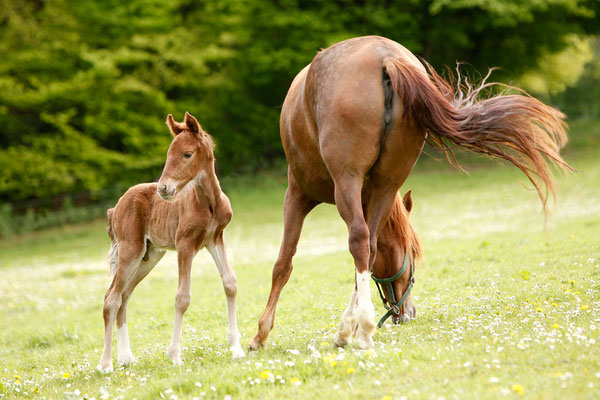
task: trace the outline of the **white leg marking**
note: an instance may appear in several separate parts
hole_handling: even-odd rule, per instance
[[[117,341],[118,355],[117,360],[118,364],[123,365],[127,365],[130,363],[137,361],[133,355],[131,350],[129,341],[128,328],[126,323],[121,327],[117,329]]]
[[[242,348],[239,341],[239,332],[237,326],[236,305],[237,283],[237,279],[234,272],[230,266],[227,257],[224,241],[216,245],[209,245],[207,248],[213,258],[221,276],[227,300],[227,311],[228,319],[227,340],[230,346],[232,352],[233,358],[238,358],[245,357],[245,353]]]
[[[369,282],[370,284],[370,275],[369,270],[356,275],[358,304],[357,309],[357,319],[358,325],[357,334],[358,346],[362,349],[371,348],[373,345],[372,336],[376,328],[374,307],[371,300]]]
[[[356,309],[357,305],[357,292],[354,287],[352,290],[352,295],[349,303],[346,309],[342,315],[338,331],[334,339],[334,344],[338,346],[344,346],[350,343],[352,339],[352,336],[356,329],[357,325]]]

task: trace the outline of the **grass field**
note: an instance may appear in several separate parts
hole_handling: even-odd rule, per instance
[[[321,205],[307,218],[290,281],[283,292],[268,349],[232,361],[226,342],[225,299],[218,274],[206,250],[197,255],[193,266],[192,304],[185,317],[182,341],[184,366],[175,368],[165,354],[173,322],[173,304],[177,281],[175,253],[169,254],[137,289],[130,302],[128,322],[133,350],[139,362],[106,375],[96,372],[102,348],[103,323],[101,313],[103,296],[110,282],[105,255],[109,245],[104,221],[52,230],[0,242],[0,398],[38,397],[43,398],[246,398],[420,398],[429,399],[522,397],[527,398],[600,398],[600,162],[594,153],[570,158],[578,173],[559,177],[559,200],[544,232],[541,206],[534,192],[523,189],[524,177],[509,167],[476,166],[469,176],[445,167],[415,171],[402,190],[413,189],[414,208],[411,218],[424,243],[425,259],[418,271],[414,294],[418,310],[417,319],[408,325],[387,325],[376,333],[374,350],[339,349],[332,346],[332,338],[353,286],[353,266],[347,248],[346,228],[332,206]],[[282,232],[282,201],[286,181],[279,176],[225,182],[234,207],[234,220],[226,232],[230,256],[239,279],[238,318],[244,347],[254,334],[270,289],[270,275]],[[372,285],[372,297],[379,316],[384,310]]]

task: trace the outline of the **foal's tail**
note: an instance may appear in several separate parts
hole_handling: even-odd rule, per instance
[[[384,63],[385,72],[389,75],[394,90],[399,95],[405,110],[405,116],[424,133],[429,132],[428,143],[445,152],[449,161],[460,168],[451,148],[452,144],[495,158],[507,160],[522,171],[531,181],[539,195],[545,211],[549,194],[555,197],[554,178],[548,163],[553,163],[566,170],[573,170],[560,156],[559,151],[567,142],[565,116],[559,111],[544,104],[520,90],[520,95],[501,94],[485,99],[478,99],[481,91],[501,84],[486,83],[489,73],[479,86],[473,87],[466,80],[463,84],[459,73],[456,89],[437,74],[427,62],[428,75],[402,58],[386,58]]]
[[[107,210],[108,224],[107,229],[109,238],[111,239],[111,245],[110,249],[108,253],[108,258],[110,267],[110,271],[111,275],[115,274],[117,266],[118,254],[118,248],[116,239],[114,235],[114,231],[112,225],[112,216],[115,208],[111,208]]]

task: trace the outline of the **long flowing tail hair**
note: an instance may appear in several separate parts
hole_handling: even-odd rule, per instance
[[[554,164],[566,170],[573,170],[560,156],[559,151],[567,142],[565,116],[559,111],[546,105],[519,89],[496,83],[487,83],[488,74],[479,85],[473,86],[467,81],[462,81],[459,72],[456,85],[451,84],[438,75],[428,63],[423,62],[427,70],[427,74],[404,58],[386,58],[384,62],[385,71],[390,78],[394,91],[399,95],[405,111],[404,116],[426,135],[428,143],[435,148],[444,151],[449,161],[462,169],[454,156],[452,148],[456,145],[495,158],[507,160],[522,171],[532,183],[542,202],[545,211],[549,195],[555,196],[555,182],[549,164]],[[482,93],[499,86],[518,90],[521,94],[501,94],[482,99]]]

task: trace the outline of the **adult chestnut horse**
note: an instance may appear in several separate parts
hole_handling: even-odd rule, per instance
[[[354,333],[360,348],[371,348],[375,323],[369,285],[370,273],[382,280],[403,271],[393,283],[393,295],[384,286],[385,298],[396,307],[397,316],[414,317],[415,309],[409,297],[397,303],[412,287],[412,268],[406,268],[407,260],[412,263],[421,250],[407,218],[408,209],[396,194],[413,168],[426,140],[446,152],[450,159],[454,160],[450,146],[456,145],[488,156],[507,160],[526,174],[537,190],[545,207],[548,193],[553,193],[553,179],[547,160],[569,169],[558,152],[567,141],[562,114],[527,95],[500,95],[482,100],[478,99],[481,90],[492,86],[484,82],[477,88],[464,84],[455,89],[401,45],[383,37],[370,36],[345,40],[322,51],[294,79],[282,108],[280,123],[281,138],[288,162],[288,185],[284,206],[284,235],[279,254],[273,270],[271,290],[265,310],[258,323],[258,331],[248,347],[253,350],[265,346],[267,337],[273,326],[275,310],[280,293],[292,271],[292,260],[305,216],[320,202],[334,203],[347,226],[349,234],[349,247],[356,269],[350,304],[342,316],[338,332],[334,340],[338,346],[351,342]]]
[[[205,246],[212,256],[221,276],[227,300],[228,318],[227,338],[234,357],[243,357],[244,353],[239,343],[235,304],[237,288],[237,280],[234,272],[228,263],[223,231],[232,218],[232,210],[228,198],[221,190],[214,168],[213,142],[194,117],[187,112],[183,123],[176,122],[170,114],[167,118],[167,125],[174,138],[168,151],[166,163],[158,183],[149,183],[137,185],[129,189],[119,200],[116,206],[108,211],[108,232],[112,242],[109,258],[114,277],[105,297],[103,313],[105,324],[105,341],[99,369],[103,371],[111,371],[112,332],[115,319],[117,323],[118,364],[127,364],[135,360],[130,348],[126,316],[128,302],[132,292],[162,258],[166,250],[177,250],[179,281],[175,302],[175,320],[171,342],[167,354],[175,364],[181,364],[180,339],[183,316],[190,304],[191,292],[191,264],[196,253]]]

